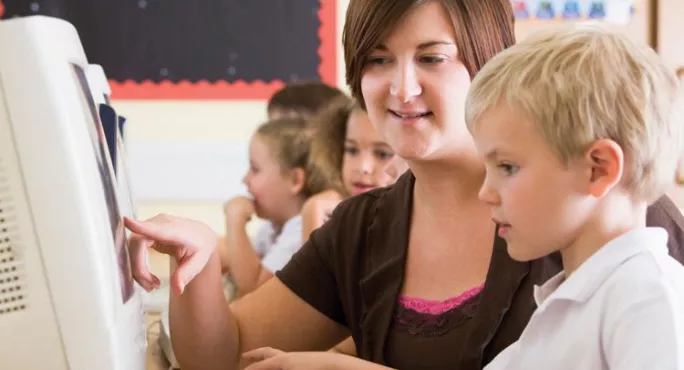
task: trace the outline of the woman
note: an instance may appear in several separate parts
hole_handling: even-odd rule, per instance
[[[377,367],[361,360],[403,369],[480,369],[520,335],[535,307],[531,288],[560,270],[556,258],[546,258],[527,263],[514,262],[507,254],[503,240],[495,237],[495,226],[486,205],[476,197],[485,173],[464,123],[464,101],[472,77],[490,57],[514,43],[513,15],[509,0],[448,0],[436,1],[351,0],[344,32],[347,80],[355,97],[364,103],[373,125],[411,169],[392,187],[372,191],[340,203],[328,222],[316,231],[289,264],[260,289],[228,308],[221,296],[220,266],[214,248],[216,237],[206,225],[162,215],[142,223],[126,220],[129,228],[140,235],[132,242],[136,280],[149,289],[157,283],[144,266],[144,249],[154,242],[156,250],[173,255],[181,267],[173,273],[175,291],[171,298],[171,323],[175,354],[185,369],[235,368],[244,352],[267,346],[286,351],[324,351],[351,333],[360,359],[329,353],[279,353],[256,366],[263,368],[323,368],[332,361],[345,368]],[[649,210],[649,224],[668,228],[672,247],[678,251],[683,219],[669,199],[662,199]],[[251,357],[270,357],[274,352],[266,348]]]

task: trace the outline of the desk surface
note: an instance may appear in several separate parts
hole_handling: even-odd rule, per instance
[[[146,370],[169,370],[170,365],[159,346],[157,341],[159,334],[160,327],[158,322],[159,318],[159,314],[147,314],[146,317],[147,339],[147,349]]]

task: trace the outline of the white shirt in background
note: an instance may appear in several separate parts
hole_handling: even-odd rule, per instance
[[[668,233],[662,228],[640,228],[614,239],[593,255],[565,280],[562,272],[540,287],[535,287],[534,297],[538,307],[518,341],[499,354],[484,370],[502,369],[547,370],[575,369],[684,370],[684,267],[668,255]]]
[[[271,272],[273,273],[283,268],[290,260],[294,254],[299,250],[302,245],[302,222],[301,215],[297,215],[286,222],[280,234],[276,236],[272,224],[269,222],[264,223],[260,228],[252,241],[253,247],[262,258],[262,265]]]

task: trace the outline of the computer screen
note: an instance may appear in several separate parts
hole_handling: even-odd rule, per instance
[[[100,122],[101,122],[109,151],[111,161],[115,176],[118,176],[118,152],[117,154],[118,147],[117,138],[119,130],[118,119],[117,113],[112,106],[101,101],[97,106],[98,107]]]
[[[122,298],[125,303],[134,293],[134,282],[132,276],[128,252],[126,247],[125,232],[117,193],[116,182],[107,142],[96,105],[93,98],[84,69],[78,65],[71,62],[71,67],[80,89],[80,99],[90,121],[86,124],[92,141],[94,153],[98,166],[102,186],[105,191],[105,198],[117,256],[122,292]]]

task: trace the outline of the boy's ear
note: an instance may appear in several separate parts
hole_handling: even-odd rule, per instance
[[[301,193],[305,186],[306,180],[306,174],[304,168],[294,168],[290,170],[291,186],[291,191],[293,194],[297,194]]]
[[[591,172],[589,182],[589,193],[596,197],[602,197],[621,182],[624,169],[624,153],[621,147],[615,141],[607,139],[602,139],[594,142],[586,152],[585,160],[587,161]]]

